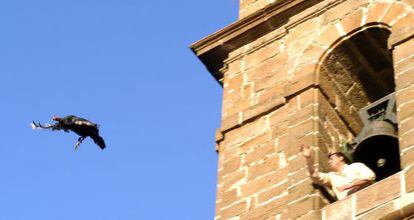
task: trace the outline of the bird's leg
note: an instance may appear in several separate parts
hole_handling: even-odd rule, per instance
[[[75,145],[75,150],[77,150],[79,146],[85,138],[86,137],[79,137],[77,143]]]

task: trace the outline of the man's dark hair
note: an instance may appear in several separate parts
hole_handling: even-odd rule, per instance
[[[333,155],[339,156],[343,158],[343,160],[346,164],[350,164],[351,162],[350,160],[344,153],[340,152],[335,152],[330,154],[329,153],[328,158]]]

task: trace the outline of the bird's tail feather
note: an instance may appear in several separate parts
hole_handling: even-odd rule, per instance
[[[99,136],[96,136],[92,137],[93,140],[102,150],[106,148],[106,145],[103,138]]]

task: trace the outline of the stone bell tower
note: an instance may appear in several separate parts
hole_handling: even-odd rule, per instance
[[[403,219],[414,215],[414,21],[414,0],[240,0],[239,20],[192,45],[192,49],[213,76],[223,87],[222,123],[216,134],[216,148],[219,159],[215,220],[274,219]],[[332,200],[322,188],[313,185],[307,172],[305,160],[300,154],[300,144],[312,146],[316,165],[322,171],[327,171],[326,153],[332,149],[358,153],[358,158],[379,170],[390,163],[392,168],[383,173],[376,183],[339,201]],[[392,136],[396,140],[390,144],[382,143],[359,145],[356,141],[366,139],[363,134],[368,133],[367,124],[361,113],[366,110],[375,120],[386,121],[394,130]],[[395,114],[393,124],[380,117],[386,111],[384,106]],[[385,97],[392,97],[393,105],[381,104]],[[380,155],[375,158],[368,155]]]

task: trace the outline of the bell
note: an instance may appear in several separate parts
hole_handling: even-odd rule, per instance
[[[376,181],[383,179],[401,170],[398,140],[397,132],[395,126],[388,121],[378,120],[365,125],[362,131],[356,139],[357,141],[353,155],[353,162],[362,162],[374,171],[376,175]]]

